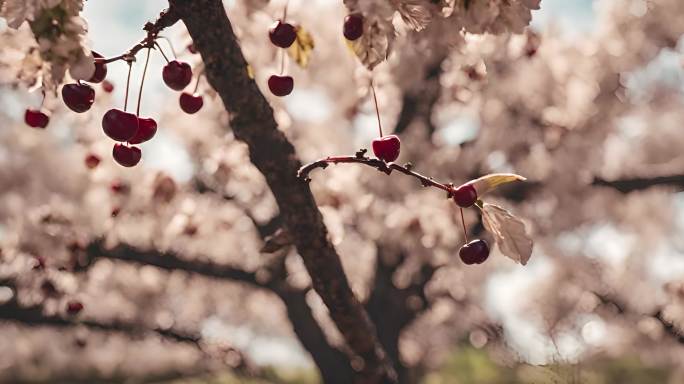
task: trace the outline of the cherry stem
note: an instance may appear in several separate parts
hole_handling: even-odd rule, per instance
[[[286,54],[284,50],[280,50],[281,59],[280,66],[280,75],[283,75],[285,70],[285,66]]]
[[[283,16],[282,19],[284,23],[287,17],[287,14],[289,2],[289,1],[290,0],[286,1],[283,12]]]
[[[127,77],[125,94],[124,111],[128,110],[127,109],[128,98],[129,92],[130,80],[132,67],[132,63],[131,61],[127,61],[129,68]]]
[[[377,98],[375,88],[372,80],[371,79],[370,88],[371,88],[374,101],[378,124],[379,133],[380,137],[383,137],[383,133],[382,128],[380,115]]]
[[[297,177],[307,182],[311,180],[309,176],[310,172],[317,168],[326,169],[330,164],[347,163],[355,163],[369,166],[388,175],[393,171],[397,171],[406,175],[417,178],[423,187],[434,187],[447,192],[447,198],[452,198],[454,187],[452,183],[444,184],[436,181],[431,177],[427,177],[412,170],[412,166],[409,162],[403,166],[395,163],[386,163],[380,159],[365,157],[367,149],[361,149],[353,156],[332,156],[326,157],[305,165],[300,168],[298,172]]]
[[[147,52],[146,59],[143,71],[140,87],[138,96],[138,100],[136,112],[136,116],[139,116],[140,108],[141,104],[141,100],[146,73],[149,61],[151,48],[148,48]]]
[[[167,37],[159,35],[158,37],[157,35],[157,39],[162,39],[166,41],[169,46],[172,53],[174,57],[174,59],[177,59],[177,56],[176,51],[171,41]]]
[[[199,85],[201,79],[204,74],[204,69],[202,69],[197,76],[197,78],[196,82],[193,92],[194,95],[197,92]]]
[[[167,63],[168,64],[170,62],[167,57],[164,53],[160,45],[156,42],[155,41],[155,46],[156,46],[163,57]]]
[[[41,87],[41,91],[42,97],[39,109],[42,109],[44,105],[46,97],[46,92],[44,87]]]
[[[463,227],[465,242],[468,243],[468,238],[466,226],[464,218],[463,208],[460,208],[460,214]]]

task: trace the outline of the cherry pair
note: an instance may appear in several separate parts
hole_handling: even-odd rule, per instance
[[[464,235],[467,243],[463,245],[459,250],[459,255],[462,261],[467,265],[480,264],[487,260],[490,252],[489,247],[486,241],[481,239],[477,239],[467,242],[467,231],[463,214],[463,208],[470,207],[476,203],[478,199],[477,191],[472,184],[464,184],[450,191],[455,202],[461,209],[461,219],[462,219]]]
[[[287,49],[296,41],[297,35],[297,28],[293,25],[282,20],[277,20],[269,29],[269,39],[274,45],[280,48]],[[271,75],[268,80],[268,87],[272,94],[281,97],[289,95],[293,91],[294,82],[293,77],[286,75]],[[281,72],[285,69],[281,68]]]
[[[170,88],[177,91],[181,91],[191,82],[192,76],[192,70],[189,64],[175,60],[168,63],[163,69],[162,76],[165,83]],[[194,93],[184,92],[180,95],[179,102],[180,106],[183,111],[189,114],[193,114],[199,111],[203,105],[203,99],[202,95],[196,93],[196,88]]]
[[[130,144],[139,144],[150,140],[156,133],[157,129],[157,125],[155,120],[151,118],[140,118],[134,114],[117,109],[111,109],[105,113],[102,122],[102,126],[106,135],[116,141],[123,142]],[[113,148],[112,154],[115,160],[121,165],[127,167],[135,166],[141,160],[141,150],[137,147],[117,143]]]

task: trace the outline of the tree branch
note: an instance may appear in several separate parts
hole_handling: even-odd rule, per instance
[[[310,172],[317,168],[326,169],[330,164],[353,163],[365,165],[374,168],[380,172],[390,175],[393,170],[395,170],[409,176],[415,177],[425,187],[434,187],[447,192],[447,198],[451,198],[454,188],[453,183],[445,184],[437,182],[431,177],[427,177],[412,170],[412,165],[409,163],[403,166],[395,163],[388,163],[376,158],[365,157],[366,149],[361,149],[353,156],[331,156],[323,158],[305,165],[300,168],[297,173],[297,177],[307,182],[311,180],[309,176]]]
[[[409,285],[401,288],[396,286],[394,280],[394,274],[407,258],[406,252],[387,246],[379,245],[377,249],[374,278],[371,293],[365,305],[370,317],[378,327],[380,340],[394,364],[399,376],[399,383],[407,382],[410,372],[401,360],[399,349],[399,341],[402,331],[430,306],[425,293],[425,287],[431,279],[438,267],[424,263],[413,277]]]
[[[162,11],[156,21],[146,23],[143,29],[147,32],[147,36],[138,43],[132,47],[126,52],[118,56],[106,59],[96,59],[96,62],[109,63],[120,60],[130,61],[134,61],[137,53],[144,48],[153,48],[160,32],[164,29],[174,25],[179,20],[179,16],[172,7]]]
[[[205,65],[208,82],[219,94],[231,118],[230,125],[236,138],[247,144],[252,162],[264,176],[278,204],[285,226],[294,236],[295,245],[312,280],[314,288],[329,309],[331,317],[343,336],[348,346],[361,360],[357,383],[396,382],[395,375],[377,339],[374,328],[361,304],[352,292],[338,256],[327,235],[327,231],[308,185],[297,179],[296,174],[301,164],[292,145],[278,128],[273,115],[273,111],[253,80],[248,74],[247,65],[221,0],[170,0],[170,4],[180,16],[187,28],[197,50],[201,55]]]
[[[268,282],[258,281],[256,272],[249,272],[237,267],[228,266],[211,262],[205,262],[194,260],[185,260],[172,252],[161,252],[154,250],[143,250],[136,248],[124,243],[121,243],[112,248],[106,248],[102,239],[96,239],[88,244],[85,249],[86,259],[79,267],[83,268],[89,266],[92,262],[98,258],[105,258],[150,265],[167,270],[180,270],[188,272],[195,273],[209,277],[246,283],[257,287],[264,288],[268,287]]]
[[[657,186],[672,186],[680,189],[684,189],[684,175],[670,175],[668,176],[656,176],[644,178],[640,177],[614,180],[606,180],[598,177],[594,178],[592,185],[608,187],[615,189],[624,194]]]
[[[256,278],[256,272],[248,272],[236,267],[229,267],[213,263],[185,260],[173,252],[161,252],[153,250],[144,251],[126,244],[120,244],[111,249],[105,248],[102,240],[98,239],[86,246],[86,259],[81,268],[88,268],[96,258],[104,258],[141,264],[152,265],[165,270],[178,270],[216,279],[242,282],[258,288],[270,290],[282,300],[286,308],[288,317],[295,333],[303,346],[310,354],[320,371],[325,383],[342,384],[349,384],[352,379],[352,371],[349,360],[345,353],[329,344],[324,332],[316,320],[306,300],[307,289],[296,289],[289,286],[286,281],[287,273],[284,266],[276,265],[267,268],[271,271],[268,281],[261,281]]]
[[[446,59],[447,55],[441,55],[426,68],[424,79],[421,83],[419,89],[410,92],[406,92],[403,97],[402,107],[394,131],[395,134],[401,134],[417,119],[422,120],[427,128],[427,134],[430,135],[435,132],[435,127],[432,123],[431,118],[433,109],[440,97],[442,87],[439,80],[442,73],[442,63]]]
[[[651,314],[639,314],[637,315],[648,316],[654,319],[660,323],[666,333],[679,343],[684,345],[684,333],[677,329],[673,323],[664,318],[661,308]],[[601,302],[604,305],[610,305],[614,306],[619,314],[627,314],[631,312],[626,304],[617,298],[595,292],[593,292]]]

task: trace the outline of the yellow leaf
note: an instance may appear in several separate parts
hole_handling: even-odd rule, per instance
[[[252,66],[248,64],[246,68],[247,72],[249,78],[253,80],[254,78],[254,72]]]
[[[524,177],[516,174],[506,173],[499,173],[495,174],[489,174],[468,182],[465,184],[473,185],[476,191],[478,196],[481,196],[501,185],[509,183],[516,181],[523,181],[528,180]]]
[[[296,26],[296,38],[293,44],[289,47],[287,51],[289,55],[300,67],[305,68],[308,66],[314,46],[314,41],[312,35],[300,26]]]

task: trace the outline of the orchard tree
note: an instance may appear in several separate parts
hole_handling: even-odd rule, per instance
[[[619,354],[627,343],[643,345],[643,354],[659,350],[655,361],[674,364],[681,358],[682,276],[653,276],[646,267],[653,253],[671,254],[684,227],[672,208],[680,198],[668,191],[682,187],[681,89],[639,74],[657,57],[675,52],[683,27],[684,6],[679,0],[631,1],[631,7],[604,4],[593,36],[571,41],[552,31],[542,35],[527,29],[536,0],[349,0],[333,5],[260,1],[172,0],[159,17],[143,26],[140,40],[125,52],[101,52],[89,45],[82,1],[0,0],[0,14],[6,21],[0,65],[3,96],[42,93],[40,104],[22,106],[22,119],[0,131],[1,228],[0,296],[3,338],[17,347],[0,365],[3,380],[167,379],[230,369],[237,374],[275,380],[258,358],[295,338],[310,357],[324,383],[416,383],[435,370],[464,338],[504,363],[536,361],[521,355],[515,329],[486,310],[487,290],[503,272],[525,275],[527,291],[515,299],[531,324],[542,331],[561,359],[568,356],[561,341],[571,339],[583,348],[571,358],[586,358],[598,354],[590,331],[600,325],[619,337],[603,338],[601,347]],[[193,170],[186,181],[144,166],[151,159],[145,146],[161,132],[179,138]],[[144,111],[146,73],[158,70],[175,101],[156,111]],[[186,30],[172,39],[183,52],[165,48],[163,31],[182,23]],[[127,70],[127,84],[113,84],[106,75]],[[150,67],[151,54],[164,55],[164,68]],[[451,123],[464,116],[477,123],[477,129]],[[131,81],[132,68],[143,68],[139,85]],[[619,245],[598,250],[593,244],[603,240]],[[115,105],[113,93],[124,93],[124,105]]]

